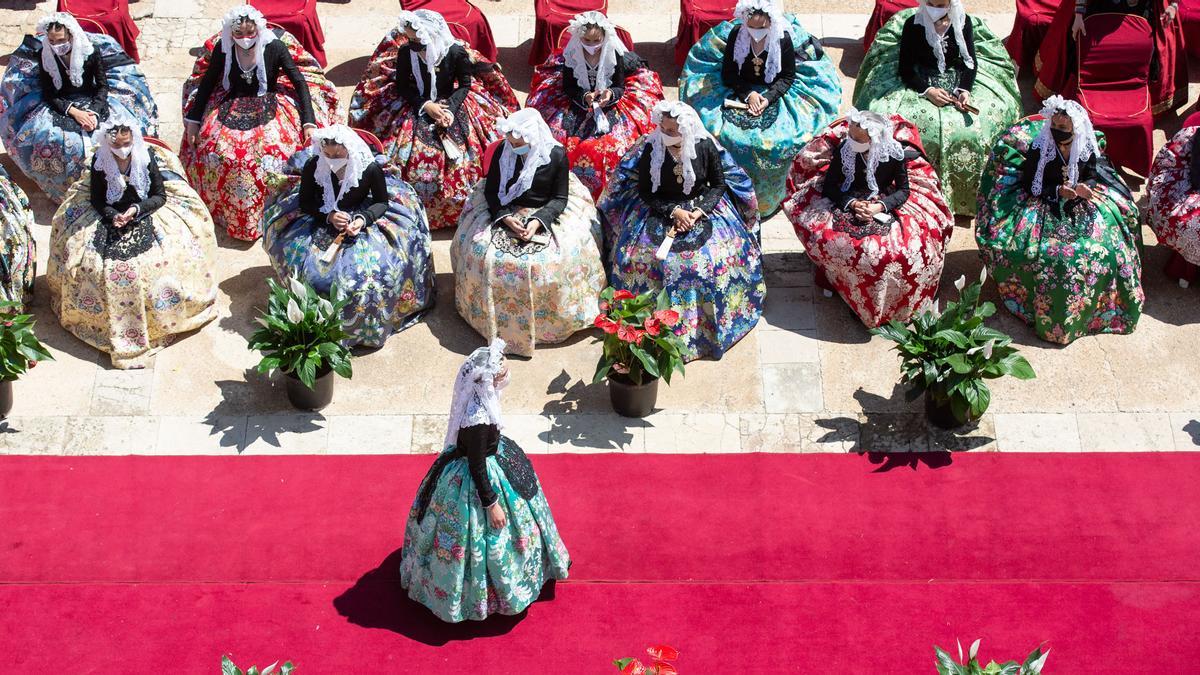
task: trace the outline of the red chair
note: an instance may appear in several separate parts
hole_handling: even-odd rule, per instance
[[[1143,17],[1114,13],[1100,13],[1085,18],[1086,35],[1080,39],[1078,46],[1079,73],[1075,97],[1088,112],[1095,127],[1108,136],[1107,154],[1114,163],[1145,176],[1149,174],[1153,150],[1153,121],[1149,80],[1149,66],[1153,51],[1153,37],[1149,23]]]
[[[250,0],[250,4],[260,11],[268,22],[275,24],[296,38],[306,51],[312,55],[324,69],[327,65],[327,59],[324,47],[325,36],[317,13],[316,0]]]
[[[94,33],[96,34],[109,35],[103,25],[96,21],[91,19],[80,17],[76,17],[76,21],[85,32]]]
[[[128,0],[58,0],[57,11],[71,13],[77,20],[86,19],[101,26],[103,34],[113,37],[133,61],[140,62],[136,39],[140,32],[130,13]],[[88,29],[81,21],[81,26]]]
[[[482,169],[481,178],[487,178],[488,170],[495,154],[505,140],[506,139],[502,138],[489,144],[484,153],[482,160],[481,169]]]
[[[869,49],[879,30],[897,13],[909,8],[915,7],[919,4],[914,0],[876,0],[874,8],[865,30],[862,40],[864,51]]]
[[[607,0],[535,0],[535,33],[529,59],[529,65],[538,66],[545,62],[553,52],[568,24],[578,14],[589,11],[607,12]]]
[[[1012,31],[1006,41],[1007,50],[1020,70],[1033,68],[1035,56],[1040,45],[1047,33],[1059,4],[1058,0],[1016,0],[1016,17]]]
[[[682,67],[691,48],[710,30],[725,21],[732,19],[737,0],[680,0],[680,19],[676,38],[675,53],[676,64]]]
[[[363,129],[356,129],[355,130],[359,136],[376,155],[383,154],[385,153],[385,148],[380,139],[371,132]]]
[[[1187,53],[1195,58],[1200,58],[1200,0],[1180,0],[1179,7],[1179,17],[1181,21]]]
[[[633,43],[631,35],[623,28],[617,25],[616,31],[619,38],[628,50],[633,50]],[[560,35],[556,47],[556,51],[564,50],[572,35],[568,31],[564,30]]]
[[[156,137],[150,136],[144,136],[143,139],[148,145],[153,145],[168,151],[169,152],[174,152],[172,147],[164,141]]]
[[[498,54],[492,31],[485,15],[468,0],[401,0],[400,5],[403,10],[412,11],[419,9],[426,9],[438,12],[444,17],[448,24],[451,32],[456,38],[464,41],[489,61],[496,62]]]

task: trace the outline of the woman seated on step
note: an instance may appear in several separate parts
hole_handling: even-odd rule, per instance
[[[485,181],[480,181],[464,210],[450,251],[455,279],[455,305],[460,315],[482,335],[503,337],[510,353],[531,357],[536,344],[560,343],[578,331],[591,326],[598,312],[598,296],[607,283],[601,259],[601,230],[596,208],[584,185],[570,172],[566,153],[537,111],[527,107],[498,125],[505,138],[494,151]]]
[[[629,151],[621,161],[599,206],[604,216],[605,232],[612,258],[611,275],[614,287],[636,293],[665,288],[681,318],[675,329],[685,342],[684,359],[691,360],[707,357],[717,359],[754,328],[762,312],[766,289],[762,266],[757,201],[747,173],[707,133],[694,110],[682,102],[660,102],[654,109],[654,123],[658,126]]]

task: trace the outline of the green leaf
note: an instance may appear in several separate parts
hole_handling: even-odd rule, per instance
[[[227,655],[223,655],[221,664],[222,670],[222,675],[240,675],[240,671]]]
[[[934,334],[934,338],[948,341],[961,349],[966,349],[969,343],[967,336],[957,330],[947,329],[943,329]]]
[[[631,351],[641,364],[647,373],[652,377],[657,378],[661,376],[656,361],[643,349],[635,344],[630,346]]]
[[[617,668],[619,670],[623,670],[627,665],[635,660],[633,657],[628,657],[626,658],[616,659],[612,662]]]
[[[974,401],[969,395],[967,400],[971,400],[971,405],[970,410],[972,417],[981,417],[986,411],[990,405],[991,396],[989,387],[981,380],[976,379],[968,382],[969,390],[974,392]]]
[[[973,366],[968,362],[967,357],[963,354],[956,353],[944,358],[943,362],[950,366],[954,372],[961,374],[969,373],[973,370]]]
[[[280,675],[290,675],[294,671],[295,667],[292,662],[288,661],[281,666]]]
[[[935,646],[935,651],[937,658],[937,663],[936,665],[939,675],[963,675],[960,667],[949,654],[939,647]]]
[[[1015,354],[1005,358],[1006,368],[1012,376],[1022,380],[1036,379],[1036,375],[1032,367],[1024,357],[1018,354]]]
[[[247,671],[246,675],[261,675],[259,668],[256,666],[251,666]]]

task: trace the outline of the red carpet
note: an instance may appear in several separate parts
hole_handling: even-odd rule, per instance
[[[0,458],[0,641],[8,673],[97,672],[152,671],[214,673],[222,651],[247,664],[292,658],[302,674],[363,672],[606,673],[608,661],[662,641],[679,647],[685,673],[932,673],[932,645],[982,637],[984,658],[1021,658],[1041,640],[1053,648],[1046,673],[1190,673],[1200,654],[1195,625],[1200,618],[1200,533],[1200,454],[977,454],[900,456],[914,465],[893,467],[853,455],[619,456],[539,456],[534,459],[574,563],[572,576],[522,617],[448,627],[405,598],[396,581],[403,520],[430,457],[244,457]]]

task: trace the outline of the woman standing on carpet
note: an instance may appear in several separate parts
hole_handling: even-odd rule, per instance
[[[401,585],[412,599],[423,604],[444,621],[482,620],[493,614],[514,615],[523,611],[537,599],[546,582],[567,578],[570,560],[531,462],[517,444],[502,433],[500,392],[510,381],[504,357],[505,343],[497,337],[489,346],[475,350],[458,371],[443,450],[423,480],[407,520],[400,569]]]
[[[644,134],[652,130],[651,109],[664,97],[660,77],[639,57],[625,48],[613,23],[600,12],[592,11],[575,16],[567,27],[571,37],[561,54],[554,55],[535,71],[533,84],[526,105],[540,111],[557,140],[564,144],[574,173],[589,189],[594,199],[598,198],[622,155]]]
[[[350,126],[370,131],[382,141],[392,162],[401,169],[403,178],[416,190],[427,212],[431,229],[455,226],[471,191],[483,173],[482,160],[486,147],[500,137],[495,124],[519,107],[514,93],[497,65],[484,60],[481,55],[455,40],[444,18],[434,10],[401,11],[398,23],[376,49],[350,103]]]
[[[1003,44],[980,19],[966,14],[961,0],[922,0],[918,9],[901,11],[880,31],[864,61],[855,86],[855,107],[887,114],[896,113],[916,124],[928,158],[941,180],[946,199],[955,215],[973,216],[976,210],[978,183],[993,140],[1021,116],[1020,98],[1015,79],[1015,68]]]
[[[1004,307],[1031,325],[1039,338],[1065,345],[1084,335],[1100,333],[1130,333],[1137,325],[1144,299],[1139,252],[1141,237],[1139,214],[1131,193],[1102,152],[1104,136],[1094,132],[1087,112],[1078,103],[1055,96],[1045,100],[1041,113],[1020,121],[997,140],[980,186],[980,207],[976,222],[976,239],[982,257],[998,286]]]
[[[480,181],[464,210],[450,250],[455,280],[455,304],[460,315],[483,336],[498,335],[506,341],[510,353],[531,357],[536,344],[555,344],[592,325],[598,311],[598,296],[605,286],[605,274],[601,258],[601,229],[596,208],[584,185],[570,171],[566,154],[536,110],[527,108],[500,122],[498,129],[507,136],[493,154],[485,181]]]
[[[239,5],[225,14],[221,36],[208,39],[184,88],[185,139],[180,154],[191,181],[210,210],[215,224],[234,238],[253,242],[261,236],[263,211],[276,192],[268,179],[294,153],[305,146],[312,132],[334,120],[337,108],[337,94],[318,63],[290,34],[271,31],[261,13],[249,5]]]
[[[298,276],[324,295],[336,287],[339,296],[351,299],[344,309],[345,329],[351,336],[351,344],[381,347],[391,335],[408,327],[434,302],[434,274],[429,231],[424,211],[413,189],[399,178],[399,172],[374,155],[355,131],[344,125],[334,125],[314,132],[311,147],[293,157],[288,165],[293,181],[298,174],[298,183],[267,210],[263,244],[280,279]]]
[[[738,0],[733,21],[720,24],[692,48],[680,78],[679,98],[693,107],[707,129],[752,178],[760,215],[766,217],[776,212],[785,197],[787,168],[806,142],[836,116],[841,102],[841,84],[833,63],[793,15],[785,15],[777,0]]]
[[[56,12],[46,16],[37,23],[38,37],[26,36],[21,46],[12,54],[0,86],[0,105],[4,109],[0,121],[0,136],[16,164],[55,202],[61,202],[70,186],[86,172],[90,138],[95,129],[111,115],[122,115],[130,118],[152,133],[157,133],[158,111],[144,74],[116,41],[106,35],[86,34],[71,14]]]
[[[661,102],[654,108],[654,123],[659,126],[623,157],[599,206],[605,217],[606,239],[612,252],[612,285],[636,293],[666,288],[672,307],[679,310],[682,318],[675,330],[685,341],[684,357],[688,361],[704,357],[719,358],[758,324],[766,294],[761,255],[757,201],[749,178],[732,157],[708,135],[694,110],[682,102]],[[666,238],[674,236],[668,249],[659,254]]]
[[[924,154],[916,128],[897,114],[887,118],[878,113],[850,109],[845,119],[834,123],[804,148],[793,168],[791,182],[796,191],[783,206],[816,270],[816,282],[829,296],[835,290],[869,329],[895,319],[903,322],[935,298],[954,221],[939,187],[938,178]]]
[[[75,184],[53,219],[47,276],[53,309],[64,328],[88,344],[110,355],[115,368],[144,368],[151,357],[181,334],[197,329],[216,316],[217,286],[212,267],[215,248],[212,221],[201,200],[185,179],[178,159],[169,151],[146,143],[134,120],[116,117],[102,124],[92,137],[95,150],[90,174]]]

